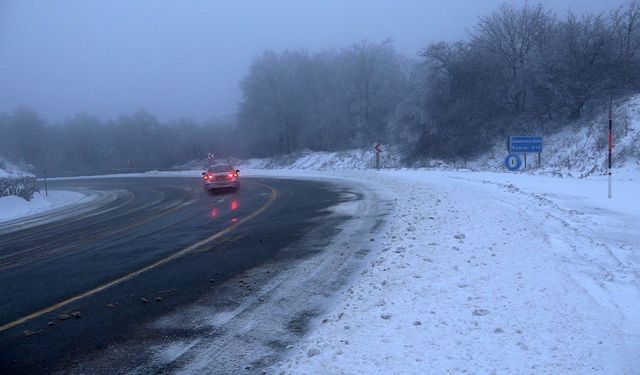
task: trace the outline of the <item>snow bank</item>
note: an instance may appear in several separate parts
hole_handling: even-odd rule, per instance
[[[329,152],[313,152],[308,150],[302,151],[287,155],[264,159],[250,159],[239,163],[241,167],[253,169],[300,169],[323,170],[335,170],[354,169],[361,170],[374,168],[375,164],[373,147],[371,150],[357,150]],[[381,164],[383,168],[395,168],[401,166],[399,154],[387,150],[381,154]]]
[[[33,198],[29,201],[16,196],[12,196],[0,197],[0,222],[17,219],[36,214],[38,214],[82,201],[85,195],[81,193],[66,191],[62,191],[50,190],[48,196],[38,193],[34,194]]]
[[[483,172],[421,171],[416,170],[331,172],[264,171],[246,171],[254,175],[305,178],[349,177],[363,181],[395,202],[395,210],[383,232],[382,252],[373,255],[369,265],[330,313],[319,318],[314,331],[291,351],[290,356],[278,365],[276,371],[287,373],[365,373],[370,374],[421,373],[634,373],[640,366],[640,285],[637,277],[640,272],[640,233],[640,208],[633,195],[637,190],[637,178],[616,178],[614,200],[606,200],[606,182],[600,177],[579,179]]]

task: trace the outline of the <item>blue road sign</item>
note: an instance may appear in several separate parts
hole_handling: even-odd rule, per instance
[[[510,147],[509,152],[514,153],[541,153],[543,150],[543,136],[510,136]]]
[[[509,154],[505,159],[504,164],[507,169],[513,171],[518,170],[522,165],[522,161],[518,155],[516,154]]]

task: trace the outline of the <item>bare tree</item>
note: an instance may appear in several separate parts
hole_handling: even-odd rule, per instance
[[[533,6],[526,2],[519,8],[505,4],[501,5],[498,10],[485,17],[480,17],[475,32],[472,36],[473,42],[485,50],[502,58],[507,70],[507,98],[514,111],[518,112],[526,108],[527,102],[527,75],[530,67],[531,59],[535,52],[543,46],[549,35],[555,19],[552,13],[539,4]]]

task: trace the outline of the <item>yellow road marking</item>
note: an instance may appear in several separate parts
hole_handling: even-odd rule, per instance
[[[196,249],[211,242],[232,231],[242,224],[254,218],[263,212],[271,205],[278,195],[277,190],[270,186],[260,183],[256,183],[266,187],[271,190],[271,195],[268,201],[257,210],[221,231],[214,234],[173,254],[135,271],[75,296],[35,312],[9,323],[0,326],[0,332],[7,330],[33,319],[56,310],[62,307],[95,294],[99,292],[134,278],[145,272],[149,271],[176,259],[191,252]]]

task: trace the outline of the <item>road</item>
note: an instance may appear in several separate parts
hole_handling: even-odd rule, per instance
[[[28,225],[0,225],[0,373],[123,373],[188,372],[225,373],[238,371],[259,372],[271,365],[288,346],[306,332],[310,320],[323,310],[332,291],[338,291],[370,249],[358,249],[359,242],[366,244],[362,233],[375,233],[379,208],[359,193],[327,183],[278,179],[244,179],[240,191],[215,194],[204,192],[198,178],[113,178],[52,181],[49,188],[98,192],[101,196],[95,202],[54,214],[57,220],[47,221],[47,216],[34,218]],[[362,215],[336,214],[329,208],[344,202],[356,203]],[[337,236],[341,236],[342,249],[326,250]],[[351,231],[341,229],[348,221],[358,221]],[[204,318],[216,321],[207,325],[201,324]],[[316,273],[307,272],[310,265]]]

